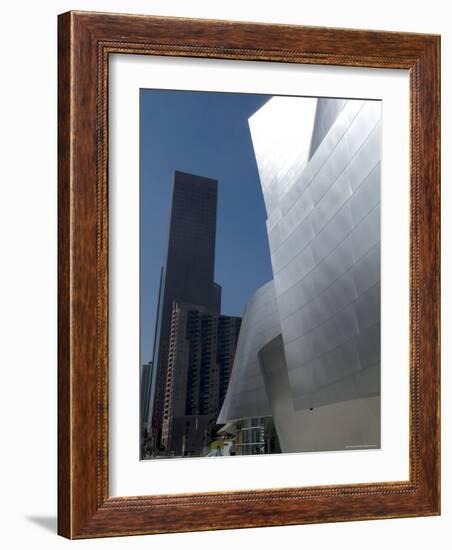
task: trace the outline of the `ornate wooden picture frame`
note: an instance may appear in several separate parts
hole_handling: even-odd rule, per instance
[[[278,25],[81,12],[69,12],[59,16],[58,109],[58,225],[58,341],[58,533],[69,538],[80,538],[191,531],[434,515],[440,514],[440,115],[440,37],[432,35]],[[108,470],[109,453],[108,442],[108,287],[108,85],[110,53],[190,57],[409,70],[410,86],[410,367],[409,481],[204,493],[109,497]]]

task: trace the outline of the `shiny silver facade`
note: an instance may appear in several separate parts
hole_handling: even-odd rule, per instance
[[[350,411],[370,408],[371,439],[379,445],[380,337],[380,144],[381,102],[371,101],[275,97],[268,101],[249,121],[250,128],[267,212],[267,228],[274,279],[256,292],[247,308],[240,337],[229,390],[219,418],[220,423],[246,417],[275,414],[275,397],[265,389],[265,346],[280,336],[278,370],[289,380],[285,397],[293,411],[307,411],[328,406],[334,415],[335,404],[361,400],[361,404],[350,404]],[[363,424],[360,437],[366,437]]]

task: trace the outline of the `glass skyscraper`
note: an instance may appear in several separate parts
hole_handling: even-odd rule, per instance
[[[221,287],[214,282],[216,225],[217,209],[217,180],[176,171],[174,178],[166,262],[161,283],[154,361],[156,374],[151,395],[152,404],[151,435],[153,453],[165,456],[199,456],[208,441],[223,401],[231,372],[240,325],[240,318],[221,315]]]
[[[193,304],[204,307],[214,314],[219,314],[221,303],[221,288],[214,281],[217,198],[217,180],[176,171],[174,176],[168,241],[166,263],[163,274],[160,300],[161,304],[153,363],[157,365],[153,396],[152,419],[152,434],[156,447],[160,442],[164,410],[172,314],[174,302]]]

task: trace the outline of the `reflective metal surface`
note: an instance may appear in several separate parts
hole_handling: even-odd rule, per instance
[[[266,391],[258,356],[261,349],[281,333],[293,409],[303,410],[380,394],[380,134],[381,102],[371,101],[274,97],[250,118],[249,123],[268,217],[267,226],[274,280],[257,291],[248,305],[242,326],[231,381],[218,422],[271,414],[271,398]]]

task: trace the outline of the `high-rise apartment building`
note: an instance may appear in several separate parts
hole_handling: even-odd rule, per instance
[[[216,420],[226,392],[236,349],[241,319],[236,317],[223,316],[213,313],[205,307],[175,303],[173,307],[163,417],[161,443],[167,453],[178,456],[198,456],[207,444],[215,429]]]

